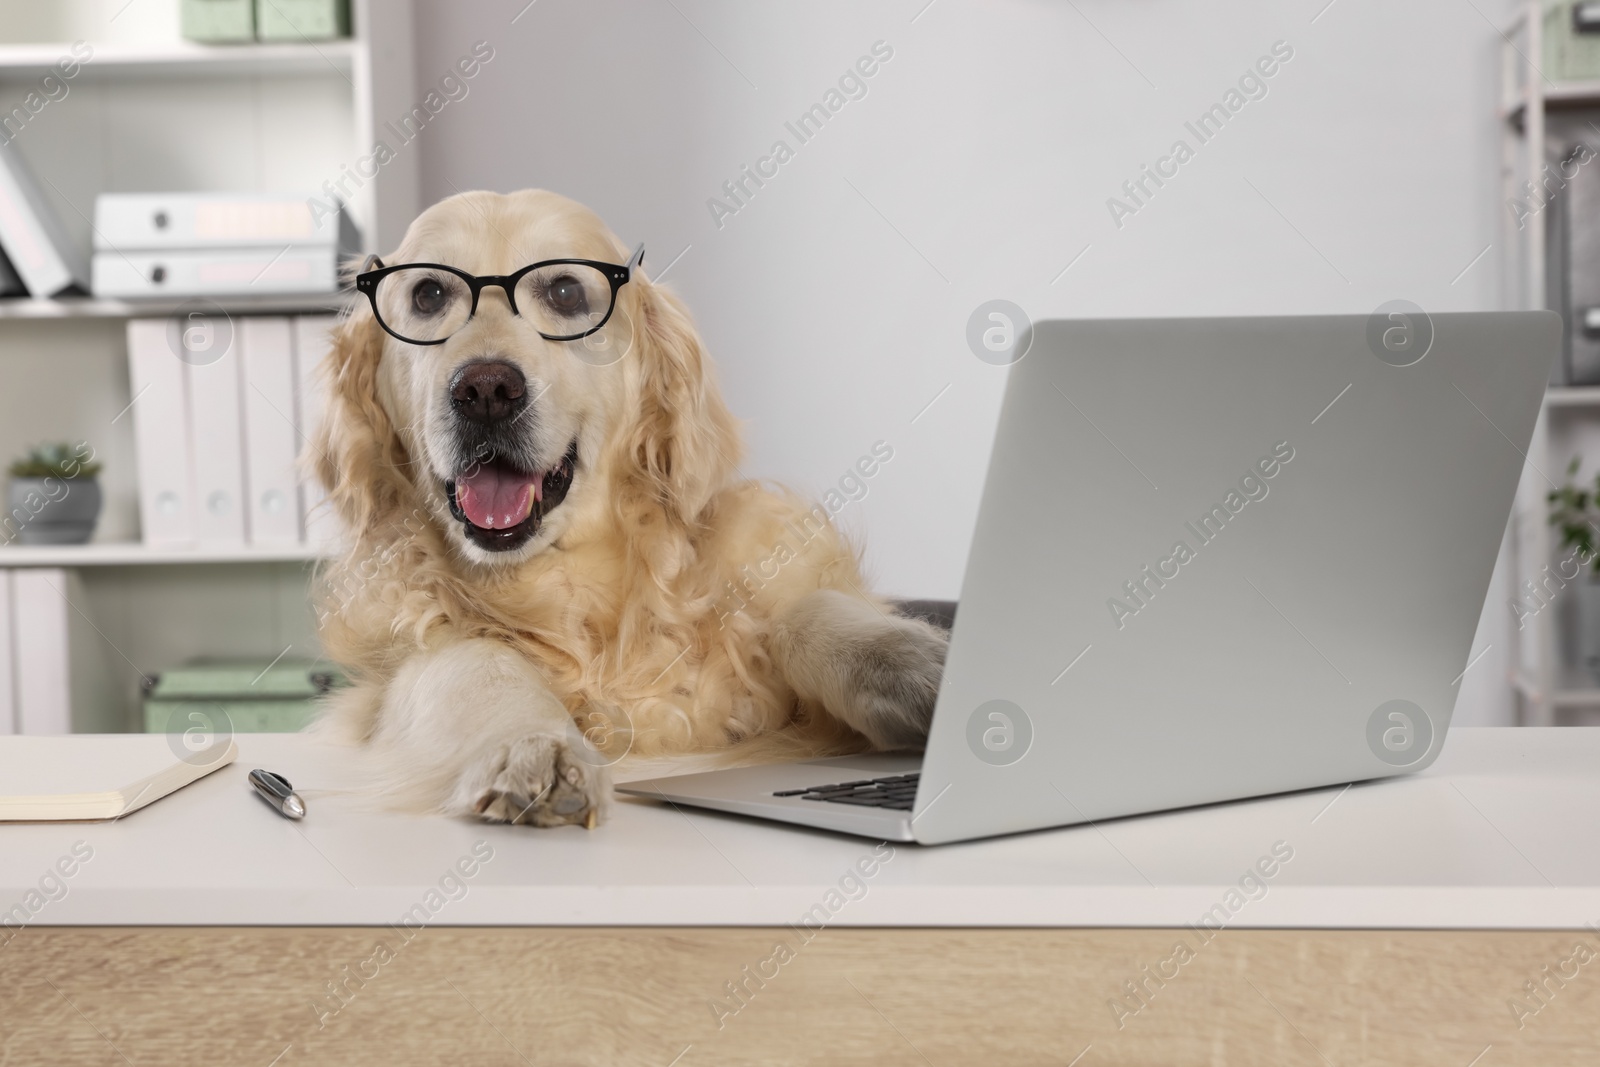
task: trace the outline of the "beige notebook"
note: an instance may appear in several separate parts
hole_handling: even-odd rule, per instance
[[[0,736],[0,821],[102,820],[116,818],[150,804],[234,761],[238,751],[232,739],[219,739],[207,752],[186,752],[181,735],[153,734],[103,734],[52,736]]]

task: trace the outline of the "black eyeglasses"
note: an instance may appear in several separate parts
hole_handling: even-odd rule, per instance
[[[484,287],[500,287],[505,292],[513,314],[529,322],[544,338],[557,341],[578,340],[603,328],[615,310],[617,293],[642,263],[644,248],[641,243],[624,266],[582,259],[553,259],[529,265],[511,275],[478,277],[445,264],[419,263],[384,266],[377,255],[369,256],[355,282],[356,289],[368,297],[377,320],[386,332],[404,342],[421,345],[441,344],[472,320]]]

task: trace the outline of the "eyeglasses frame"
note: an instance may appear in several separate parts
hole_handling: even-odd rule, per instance
[[[560,258],[533,263],[509,275],[491,276],[476,276],[453,266],[434,263],[408,263],[385,266],[378,254],[369,255],[355,279],[355,289],[368,297],[376,320],[387,333],[406,344],[427,345],[443,344],[472,321],[475,316],[481,291],[488,287],[499,287],[504,291],[513,315],[521,319],[514,291],[521,279],[533,270],[558,265],[582,265],[600,270],[608,278],[611,288],[611,300],[605,316],[598,324],[580,333],[555,336],[537,330],[546,340],[569,341],[589,336],[603,328],[616,310],[620,288],[629,282],[635,269],[642,265],[644,246],[641,242],[624,265],[577,258]],[[376,304],[376,291],[383,278],[400,271],[418,268],[441,270],[461,278],[471,290],[471,305],[467,320],[448,336],[432,341],[419,341],[403,336],[386,323]]]

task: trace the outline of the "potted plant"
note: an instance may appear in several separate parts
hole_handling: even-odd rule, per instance
[[[1578,584],[1578,612],[1577,655],[1590,672],[1600,681],[1600,557],[1596,553],[1596,541],[1600,531],[1600,472],[1595,476],[1595,489],[1580,488],[1574,480],[1580,465],[1580,457],[1575,456],[1568,466],[1566,484],[1546,494],[1550,506],[1549,523],[1560,531],[1562,549],[1570,554],[1557,567],[1557,573],[1563,579],[1576,576],[1584,570],[1588,572]]]
[[[93,461],[94,451],[85,441],[74,445],[63,443],[38,444],[10,465],[6,515],[0,521],[3,539],[28,544],[79,544],[87,542],[93,534],[102,504],[102,494],[96,478],[101,465]]]

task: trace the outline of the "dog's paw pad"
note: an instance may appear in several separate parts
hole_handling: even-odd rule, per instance
[[[568,824],[582,824],[592,829],[598,822],[608,784],[603,767],[586,765],[561,736],[533,735],[504,745],[492,758],[496,769],[488,786],[479,791],[471,810],[486,821],[549,827]]]

